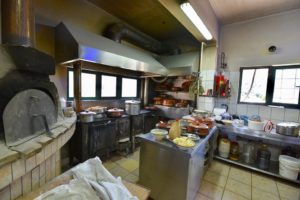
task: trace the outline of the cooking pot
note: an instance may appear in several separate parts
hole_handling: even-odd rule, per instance
[[[281,122],[276,125],[276,133],[284,135],[298,137],[299,135],[299,131],[300,125],[299,123],[291,122]]]
[[[107,112],[109,117],[121,117],[123,115],[124,111],[123,109],[113,108],[112,109],[108,109]]]
[[[173,99],[164,99],[163,102],[163,104],[161,105],[166,106],[173,107],[175,105],[176,101]]]
[[[162,105],[163,99],[164,98],[158,97],[154,97],[153,100],[154,105]]]
[[[131,100],[127,100],[126,102],[125,100],[125,109],[127,114],[130,115],[138,115],[140,112],[140,101]]]
[[[83,122],[87,123],[89,122],[93,122],[94,120],[94,118],[96,114],[95,112],[86,111],[82,111],[81,113],[80,111],[80,121]]]
[[[91,107],[87,109],[88,111],[95,112],[97,114],[101,114],[106,112],[107,111],[107,107],[97,106],[93,106],[95,107]]]

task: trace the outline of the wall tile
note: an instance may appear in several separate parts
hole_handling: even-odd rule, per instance
[[[13,176],[13,180],[15,180],[24,175],[25,173],[25,160],[21,159],[18,160],[12,163],[12,170]]]
[[[236,114],[237,112],[237,104],[230,104],[228,105],[229,107],[229,113],[232,114]]]
[[[299,118],[299,110],[297,109],[285,109],[285,116],[284,121],[297,122],[298,122]]]
[[[20,178],[11,183],[11,188],[10,186],[11,192],[11,199],[15,199],[22,195],[22,179]]]
[[[31,172],[29,172],[23,176],[22,177],[22,191],[23,195],[24,195],[30,192],[31,190],[31,176],[32,178]]]
[[[32,170],[36,165],[36,156],[34,155],[35,156],[30,157],[25,160],[26,168],[26,172],[28,172]]]
[[[200,97],[202,96],[198,97],[198,103],[204,103],[205,102],[205,98],[207,97]]]
[[[259,116],[263,119],[271,119],[271,108],[267,106],[259,106]]]
[[[49,158],[46,160],[45,169],[45,173],[46,181],[47,183],[50,179],[51,181],[51,158]]]
[[[11,164],[9,164],[2,166],[0,169],[0,190],[2,189],[8,185],[12,182],[12,169],[11,171],[12,167]]]
[[[46,161],[45,161],[41,163],[39,167],[40,168],[39,173],[39,175],[40,177],[45,176],[45,167]]]
[[[247,115],[247,105],[245,104],[238,104],[237,107],[237,114],[240,115]]]
[[[0,199],[3,200],[10,200],[11,199],[10,186],[8,186],[0,190]]]
[[[284,120],[284,109],[282,108],[271,108],[271,119],[274,120],[274,119],[277,120]]]
[[[214,104],[210,103],[205,103],[205,110],[208,111],[212,112],[214,107]]]
[[[39,166],[37,167],[32,170],[32,175],[31,173],[32,177],[32,190],[33,190],[39,187]]]
[[[247,115],[250,116],[254,115],[258,115],[259,111],[258,106],[256,105],[248,105],[247,111]]]
[[[37,154],[36,155],[36,164],[38,165],[44,161],[45,157],[45,152],[44,148],[41,150],[42,151]]]
[[[232,71],[231,73],[230,71],[230,82],[239,82],[239,80],[240,72],[236,72]]]

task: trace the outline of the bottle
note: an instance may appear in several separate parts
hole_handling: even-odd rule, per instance
[[[178,137],[180,137],[181,133],[180,120],[177,119],[176,121],[171,124],[171,127],[169,131],[169,138],[172,140]]]

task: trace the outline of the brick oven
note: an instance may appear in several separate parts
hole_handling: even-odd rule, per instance
[[[50,82],[49,75],[55,74],[55,67],[54,58],[34,48],[35,36],[35,28],[34,13],[32,4],[32,0],[1,0],[2,42],[0,46],[0,154],[0,200],[8,199],[13,200],[34,190],[43,185],[50,180],[61,173],[61,163],[60,150],[72,136],[75,130],[76,115],[69,118],[64,118],[62,114],[57,90],[54,83]]]

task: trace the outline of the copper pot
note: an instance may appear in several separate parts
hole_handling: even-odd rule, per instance
[[[124,114],[124,110],[123,109],[113,108],[112,109],[108,109],[107,112],[109,117],[120,117]]]
[[[177,100],[171,99],[164,99],[162,105],[165,106],[173,107],[175,105],[176,101]]]
[[[162,105],[163,101],[163,98],[159,97],[154,97],[153,100],[154,105]]]

